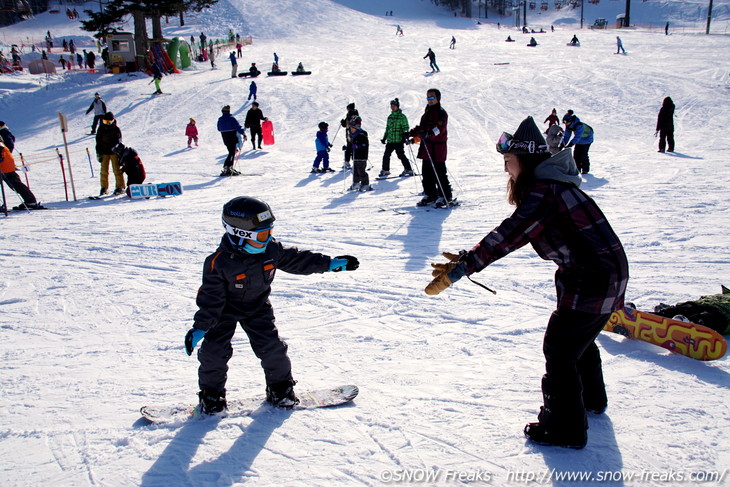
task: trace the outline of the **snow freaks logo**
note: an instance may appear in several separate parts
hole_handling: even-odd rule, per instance
[[[447,483],[491,483],[494,477],[493,473],[485,470],[477,470],[461,471],[448,469],[444,470],[436,468],[434,469],[398,469],[381,471],[378,478],[385,483],[425,483],[430,484],[442,482]]]

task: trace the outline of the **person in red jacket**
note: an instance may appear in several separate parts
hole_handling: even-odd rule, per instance
[[[187,145],[188,148],[191,148],[191,144],[194,140],[196,148],[198,145],[198,132],[195,119],[189,118],[189,123],[186,127],[185,134],[188,138]]]
[[[15,161],[10,151],[3,142],[0,142],[0,172],[2,172],[2,180],[8,187],[19,195],[23,200],[22,204],[13,208],[16,209],[38,209],[42,208],[37,201],[35,196],[27,186],[23,184],[19,176],[16,171]],[[4,207],[1,211],[5,211]]]
[[[422,206],[432,205],[438,207],[447,207],[452,206],[456,203],[452,198],[452,190],[449,182],[446,165],[448,133],[447,135],[448,115],[441,105],[441,91],[432,88],[427,91],[427,105],[418,125],[409,131],[409,135],[419,137],[421,141],[417,157],[422,160],[422,169],[424,197],[417,205]]]
[[[542,379],[543,405],[538,416],[538,422],[526,424],[524,435],[536,444],[583,448],[587,441],[587,411],[600,414],[606,410],[607,400],[599,351],[594,342],[613,311],[623,308],[628,276],[628,263],[622,244],[598,206],[588,195],[579,189],[581,178],[570,151],[563,151],[551,156],[546,143],[532,117],[527,117],[514,134],[502,133],[496,149],[503,155],[505,171],[509,173],[509,202],[517,206],[514,213],[489,233],[469,251],[462,251],[459,255],[444,253],[449,262],[432,264],[434,280],[426,287],[426,294],[433,295],[440,293],[462,277],[481,271],[490,264],[529,243],[543,259],[555,262],[559,266],[555,276],[557,295],[557,308],[550,317],[544,337],[543,348],[546,361],[546,372]]]

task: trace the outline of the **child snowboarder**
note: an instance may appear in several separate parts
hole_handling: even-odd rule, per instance
[[[198,343],[202,340],[198,353],[199,366],[198,370],[200,413],[211,415],[224,412],[227,407],[226,396],[227,364],[232,355],[231,342],[238,322],[248,336],[252,349],[261,362],[266,382],[266,400],[276,407],[291,408],[299,402],[293,388],[296,383],[292,376],[291,363],[287,353],[287,344],[279,337],[269,296],[277,268],[288,273],[306,275],[331,271],[356,270],[360,264],[354,256],[344,255],[333,258],[322,254],[286,246],[271,237],[275,218],[268,204],[256,198],[241,196],[231,200],[223,206],[222,223],[226,231],[216,252],[206,257],[201,284],[196,299],[199,310],[195,313],[193,326],[185,335],[185,351],[190,356]]]
[[[195,141],[195,146],[198,147],[198,132],[195,119],[190,118],[188,123],[186,127],[185,134],[188,138],[187,145],[188,148],[191,148],[191,142]]]
[[[349,190],[352,191],[372,191],[373,189],[369,182],[369,177],[366,169],[369,149],[368,133],[361,128],[362,120],[359,116],[355,116],[350,122],[348,130],[350,134],[352,148],[353,166],[353,183]]]
[[[130,147],[126,147],[120,142],[111,150],[118,156],[120,171],[127,174],[127,187],[126,192],[127,196],[131,198],[131,191],[129,186],[133,184],[142,184],[146,178],[146,172],[143,164],[136,151]]]
[[[548,322],[543,344],[546,366],[542,382],[543,402],[537,422],[529,423],[524,427],[524,435],[533,443],[581,449],[587,444],[587,410],[601,415],[608,406],[599,350],[594,341],[613,311],[622,308],[628,279],[628,264],[622,244],[596,203],[578,187],[581,180],[569,150],[552,156],[548,153],[546,143],[532,117],[527,117],[513,135],[504,132],[497,143],[497,151],[503,155],[505,170],[509,175],[508,200],[517,207],[513,213],[469,251],[464,251],[458,255],[445,253],[448,263],[432,264],[434,280],[426,287],[426,294],[433,295],[440,293],[461,278],[482,270],[497,260],[530,243],[543,259],[555,261],[558,266],[556,274],[557,305]]]
[[[319,130],[316,134],[315,144],[317,152],[316,157],[313,162],[311,173],[319,173],[334,172],[334,170],[329,168],[329,152],[332,146],[328,139],[327,133],[328,129],[328,124],[325,122],[320,122],[318,126]],[[320,162],[322,162],[322,168],[320,171],[319,166]]]

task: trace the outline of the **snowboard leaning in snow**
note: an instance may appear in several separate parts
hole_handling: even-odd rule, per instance
[[[613,313],[603,329],[607,331],[617,333],[631,339],[636,339],[648,342],[697,360],[707,361],[719,359],[724,356],[727,350],[727,343],[723,336],[717,332],[705,326],[676,320],[660,316],[626,307]]]
[[[344,385],[338,387],[308,391],[298,391],[297,393],[300,403],[291,409],[293,410],[312,409],[337,406],[345,404],[353,400],[359,393],[358,387],[354,385]],[[143,406],[140,410],[142,417],[153,423],[163,423],[183,421],[193,418],[205,418],[201,414],[197,405],[178,405],[176,406]],[[249,398],[245,399],[233,399],[228,401],[228,407],[224,417],[241,417],[248,416],[261,407],[275,407],[259,398]]]
[[[174,182],[170,183],[159,183],[155,184],[151,183],[139,184],[133,184],[129,186],[131,198],[136,199],[149,198],[155,196],[163,197],[181,195],[183,192],[183,188],[180,182]]]

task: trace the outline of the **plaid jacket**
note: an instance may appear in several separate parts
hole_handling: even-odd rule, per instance
[[[406,115],[399,109],[391,112],[389,115],[387,121],[385,133],[383,137],[389,143],[402,143],[404,140],[404,133],[409,132],[409,124]]]
[[[581,190],[572,185],[550,180],[538,180],[524,202],[516,208],[515,212],[487,235],[471,250],[463,258],[467,265],[467,274],[477,273],[496,260],[529,243],[543,259],[554,261],[558,266],[555,278],[557,293],[557,307],[597,314],[610,313],[624,306],[624,296],[628,279],[628,263],[621,243],[596,203]]]

